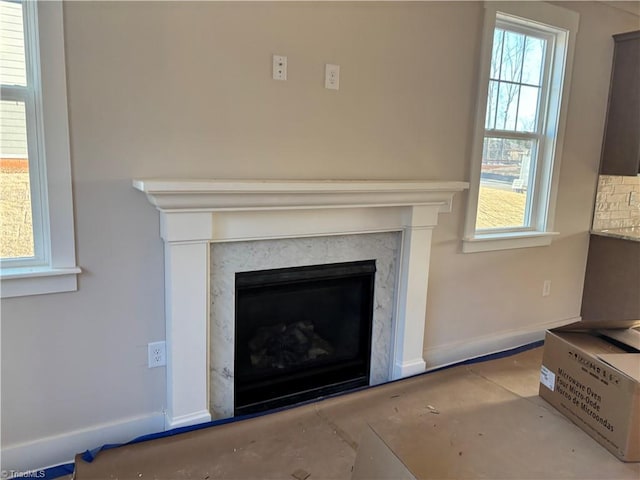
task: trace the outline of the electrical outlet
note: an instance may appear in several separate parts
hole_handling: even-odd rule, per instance
[[[340,66],[333,64],[325,64],[325,88],[330,89],[339,90],[339,84]]]
[[[545,297],[550,295],[551,291],[551,280],[545,280],[543,283],[542,296]]]
[[[166,364],[166,344],[164,340],[159,342],[148,343],[148,367],[153,368],[167,365]]]
[[[273,55],[273,69],[272,74],[274,80],[278,80],[287,81],[287,57],[279,55]]]

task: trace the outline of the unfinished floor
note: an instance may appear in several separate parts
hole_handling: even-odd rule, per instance
[[[261,417],[101,452],[92,463],[76,461],[77,480],[101,479],[303,479],[350,479],[361,435],[369,425],[392,446],[399,446],[413,463],[414,472],[419,478],[432,479],[456,478],[529,479],[639,479],[640,464],[622,463],[537,395],[542,349],[538,348],[507,357],[471,365],[464,365]]]

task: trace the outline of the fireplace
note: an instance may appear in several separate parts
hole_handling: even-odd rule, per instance
[[[252,413],[369,385],[375,268],[375,260],[317,265],[235,273],[235,358],[234,367],[235,415]]]
[[[454,194],[467,188],[469,183],[450,181],[216,180],[149,179],[134,181],[134,187],[143,192],[160,213],[160,235],[164,242],[166,339],[167,343],[167,388],[165,428],[169,429],[234,416],[235,272],[376,259],[376,267],[370,380],[372,384],[405,377],[425,371],[424,348],[425,317],[432,232],[440,213],[450,212]],[[380,245],[378,253],[361,258],[362,250],[356,239],[367,238],[370,246]],[[378,235],[391,235],[398,240],[393,249],[370,239]],[[347,258],[327,259],[331,254],[343,253],[345,245],[354,249]],[[380,259],[385,257],[396,266],[383,275]],[[384,289],[378,288],[385,278],[393,278]],[[233,271],[232,275],[220,275],[227,270]],[[388,308],[389,315],[379,313]]]
[[[209,288],[210,292],[209,355],[209,410],[214,418],[226,418],[238,414],[236,348],[246,348],[247,337],[244,341],[237,340],[243,325],[238,326],[238,300],[242,304],[243,288],[238,289],[237,279],[257,272],[256,282],[277,283],[270,277],[285,273],[288,281],[295,274],[298,278],[313,274],[313,269],[320,279],[308,278],[311,284],[318,280],[320,286],[335,284],[334,288],[339,288],[342,282],[361,291],[367,283],[362,278],[370,273],[372,277],[372,312],[369,355],[366,359],[362,348],[363,360],[369,363],[368,385],[378,385],[391,379],[394,310],[397,291],[402,238],[399,232],[372,233],[214,243],[210,248]],[[376,265],[372,272],[354,270],[350,275],[355,278],[337,280],[347,267],[367,265]],[[284,292],[293,296],[304,293],[304,286],[286,285],[278,285],[277,293]],[[276,296],[271,311],[276,311],[272,317],[286,318],[291,312],[277,311],[284,303]],[[259,294],[271,292],[266,288],[256,294],[257,311],[265,303]],[[295,323],[305,317],[285,322],[267,321],[270,325]],[[359,305],[359,316],[364,317],[365,308]],[[328,278],[323,281],[322,276],[334,277],[329,283]],[[322,333],[321,338],[326,341],[329,336]],[[316,393],[316,397],[328,392]]]

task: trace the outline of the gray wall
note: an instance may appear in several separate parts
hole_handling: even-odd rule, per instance
[[[397,179],[467,180],[482,16],[482,3],[229,3],[73,2],[64,5],[78,264],[84,269],[77,292],[4,300],[2,306],[2,443],[6,446],[98,427],[163,410],[165,399],[164,369],[146,369],[146,343],[164,338],[162,247],[156,210],[130,184],[134,177]],[[638,28],[638,17],[599,3],[568,2],[563,6],[581,12],[555,226],[562,234],[548,247],[473,254],[459,253],[466,195],[456,196],[453,214],[441,215],[434,237],[426,331],[426,350],[524,330],[578,316],[612,56],[611,34]],[[288,55],[289,81],[271,81],[271,54]],[[323,89],[324,63],[341,64],[340,92]],[[552,280],[552,295],[541,298],[543,279]]]

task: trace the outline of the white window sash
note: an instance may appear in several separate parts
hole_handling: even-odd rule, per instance
[[[27,136],[28,167],[31,205],[34,255],[30,257],[0,258],[0,269],[43,266],[49,264],[50,252],[47,232],[48,228],[47,215],[45,163],[42,133],[40,91],[40,56],[37,29],[37,13],[36,2],[22,2],[22,7],[25,54],[26,86],[16,85],[1,85],[1,97],[3,101],[16,101],[24,104]]]
[[[485,129],[484,138],[506,138],[535,141],[535,151],[531,154],[529,183],[527,187],[527,192],[523,225],[511,227],[475,228],[475,232],[481,234],[544,231],[546,226],[538,213],[541,209],[540,203],[543,201],[541,187],[541,176],[543,169],[539,168],[541,154],[545,148],[543,133],[545,129],[547,107],[549,102],[550,66],[554,53],[554,35],[536,30],[524,25],[513,17],[497,14],[494,30],[498,28],[545,40],[546,45],[541,77],[541,85],[534,85],[540,88],[536,112],[536,130],[532,132],[523,132],[516,130]],[[507,82],[503,80],[490,78],[492,80],[522,86],[527,84],[520,82]],[[490,49],[493,53],[493,43]]]

